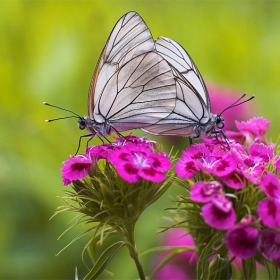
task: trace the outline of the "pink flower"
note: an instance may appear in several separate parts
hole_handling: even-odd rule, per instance
[[[277,156],[275,159],[275,164],[277,172],[280,173],[280,156]]]
[[[259,240],[259,230],[256,228],[252,226],[245,224],[240,224],[235,226],[226,233],[225,239],[227,248],[236,256],[241,258],[244,259],[252,257],[256,254],[258,242]]]
[[[273,231],[265,230],[261,232],[259,244],[260,251],[266,255],[269,259],[275,259],[280,258],[280,232],[276,231]]]
[[[158,271],[153,278],[159,280],[188,280],[195,279],[196,275],[196,265],[198,258],[196,253],[192,251],[186,251],[179,254]],[[191,236],[184,230],[178,229],[170,230],[165,233],[162,242],[162,246],[195,246],[194,242]],[[155,262],[153,266],[155,267],[160,264],[160,262],[172,251],[163,251],[156,255]]]
[[[61,171],[64,185],[68,185],[75,180],[82,179],[87,176],[91,165],[98,161],[100,159],[110,159],[110,162],[114,164],[119,174],[130,182],[134,182],[139,181],[141,177],[154,182],[159,182],[165,179],[163,172],[171,168],[171,163],[168,157],[164,154],[156,154],[151,151],[156,147],[154,142],[146,139],[145,137],[142,138],[132,135],[125,137],[116,137],[116,141],[112,143],[107,143],[96,146],[91,146],[86,149],[86,154],[79,155],[72,157],[68,160],[63,162],[63,167]]]
[[[259,184],[261,177],[265,172],[265,164],[269,162],[273,156],[273,150],[269,147],[261,143],[254,143],[249,147],[248,156],[246,151],[242,149],[237,145],[233,146],[232,152],[237,156],[238,160],[238,167],[236,170],[237,173],[241,174],[248,180],[255,184]]]
[[[86,153],[92,158],[93,158],[97,161],[100,159],[106,159],[113,150],[121,149],[123,146],[132,144],[137,145],[143,145],[143,147],[146,147],[151,149],[155,149],[156,147],[155,142],[147,139],[144,137],[140,138],[134,135],[131,134],[125,137],[115,137],[116,141],[111,143],[105,143],[101,145],[95,146],[91,146],[86,149]]]
[[[267,196],[268,197],[272,199],[280,199],[280,186],[278,177],[274,174],[268,173],[263,175],[261,180],[260,183],[261,186]]]
[[[200,170],[219,176],[224,176],[230,174],[236,168],[237,164],[237,160],[235,155],[229,153],[222,150],[220,146],[216,147],[208,143],[208,147],[203,144],[196,144],[187,148],[183,153],[182,157],[176,164],[175,172],[182,178],[189,179],[195,176],[198,172]]]
[[[178,160],[175,167],[175,171],[178,175],[180,177],[185,179],[189,179],[195,176],[199,170],[198,165],[203,159],[204,158],[211,154],[210,153],[209,149],[203,144],[196,144],[189,147],[184,151],[183,152],[182,158]]]
[[[194,201],[202,203],[210,202],[212,199],[221,194],[223,189],[222,185],[218,182],[216,181],[212,181],[208,182],[202,181],[204,182],[196,182],[193,186],[190,191],[190,198]]]
[[[253,143],[249,148],[249,150],[248,150],[251,157],[254,161],[256,163],[262,164],[265,163],[269,163],[269,162],[274,156],[274,151],[273,147],[265,145],[262,143]]]
[[[115,146],[122,146],[133,143],[138,145],[141,144],[142,144],[147,147],[153,149],[157,148],[156,147],[155,141],[150,140],[145,137],[146,136],[141,137],[141,138],[132,134],[129,135],[124,137],[115,137],[115,138],[117,141],[112,144]]]
[[[261,117],[255,117],[246,122],[240,122],[236,121],[236,126],[239,130],[241,132],[230,132],[232,131],[226,132],[226,134],[229,139],[235,140],[240,143],[242,144],[246,144],[248,145],[254,142],[259,142],[266,143],[266,142],[263,138],[266,134],[268,128],[270,124],[270,121],[268,121]]]
[[[260,219],[262,220],[263,224],[271,228],[275,228],[280,226],[280,202],[279,202],[272,200],[260,200],[258,206],[258,214]]]
[[[141,178],[154,182],[160,182],[164,180],[165,176],[163,173],[171,168],[171,163],[168,157],[164,154],[157,154],[152,152],[150,148],[148,148],[144,145],[140,145],[132,143],[126,145],[121,147],[117,150],[112,151],[108,157],[108,161],[114,165],[119,175],[125,180],[131,183],[139,182]]]
[[[268,127],[269,127],[270,123],[270,121],[263,119],[265,118],[259,117],[255,117],[246,122],[240,122],[236,121],[236,126],[239,130],[243,132],[247,132],[251,134],[255,137],[262,137],[266,135]]]
[[[202,171],[219,176],[224,176],[229,174],[236,169],[237,165],[237,160],[234,155],[225,152],[221,153],[218,153],[212,152],[212,154],[207,157],[201,159],[203,160],[197,164]]]
[[[246,182],[246,180],[242,173],[239,169],[236,169],[235,171],[225,176],[222,176],[221,178],[226,185],[234,189],[241,189],[245,186]]]
[[[63,162],[63,166],[64,165],[61,169],[62,176],[64,185],[68,185],[69,184],[73,181],[78,179],[82,179],[88,175],[88,172],[92,164],[92,160],[86,155],[76,155],[78,156],[71,157],[67,160]]]
[[[115,149],[115,148],[113,145],[109,144],[106,143],[106,144],[95,146],[91,146],[86,149],[86,154],[88,154],[90,158],[95,159],[95,161],[98,161],[100,159],[107,159],[107,158],[111,151]]]
[[[206,223],[212,227],[217,229],[220,230],[224,230],[232,227],[234,224],[236,220],[236,216],[235,212],[233,208],[232,202],[227,199],[227,198],[223,196],[218,196],[220,197],[215,198],[209,203],[205,205],[201,208],[202,213],[200,214],[203,216],[205,223]]]

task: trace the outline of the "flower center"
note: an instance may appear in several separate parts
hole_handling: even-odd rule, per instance
[[[140,167],[149,166],[147,163],[147,158],[142,154],[140,154],[134,153],[135,158],[134,159],[134,164]]]

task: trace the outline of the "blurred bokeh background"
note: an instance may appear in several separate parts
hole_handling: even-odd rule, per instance
[[[81,261],[81,252],[89,237],[85,237],[73,244],[58,256],[54,256],[78,234],[86,229],[81,225],[69,231],[57,242],[57,237],[69,226],[68,222],[74,215],[68,214],[60,215],[49,221],[56,208],[63,203],[57,196],[62,194],[63,189],[60,172],[61,162],[76,151],[79,136],[83,134],[77,127],[76,120],[66,120],[45,124],[44,119],[65,116],[64,112],[41,105],[45,101],[71,109],[81,115],[87,114],[87,93],[92,74],[100,53],[114,25],[121,16],[131,10],[137,11],[145,20],[155,38],[162,35],[180,42],[191,55],[207,83],[241,94],[245,92],[256,97],[251,103],[249,115],[263,116],[272,121],[269,133],[270,140],[276,141],[279,134],[280,52],[280,1],[80,1],[8,1],[0,1],[0,57],[1,131],[0,144],[0,211],[1,219],[0,242],[0,279],[74,279],[74,268],[77,266],[80,278],[85,275],[86,271]],[[136,229],[136,238],[140,253],[157,244],[158,236],[155,231],[166,222],[161,217],[168,214],[163,210],[170,205],[170,196],[178,194],[182,190],[174,188],[144,213],[140,220]],[[129,257],[125,248],[114,258],[108,268],[115,273],[114,278],[104,274],[100,279],[133,279],[137,278],[133,264]],[[188,144],[187,139],[157,138],[167,150],[173,145],[183,148]],[[147,271],[150,265],[150,254],[142,260]],[[99,143],[97,139],[91,143]],[[223,104],[223,98],[218,101]]]

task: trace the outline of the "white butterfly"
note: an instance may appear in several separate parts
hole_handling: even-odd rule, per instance
[[[174,77],[171,68],[165,60],[156,51],[154,42],[151,34],[147,26],[141,17],[135,12],[129,12],[120,19],[113,29],[99,59],[91,82],[88,99],[88,110],[89,116],[79,119],[79,126],[81,129],[85,128],[90,132],[92,137],[96,135],[105,136],[112,133],[112,129],[118,132],[144,127],[155,123],[168,116],[174,110],[176,99],[176,89]]]
[[[120,18],[113,29],[101,54],[96,67],[91,83],[88,96],[88,116],[81,117],[74,113],[74,116],[79,118],[78,122],[79,128],[88,130],[90,139],[96,136],[105,137],[114,131],[118,133],[124,131],[138,128],[142,128],[156,123],[169,115],[174,110],[176,99],[176,88],[174,76],[170,66],[164,58],[158,54],[155,47],[155,43],[147,26],[141,17],[135,12],[129,12]],[[47,105],[62,109],[62,108],[45,103]],[[65,110],[73,113],[72,111],[65,109]]]
[[[157,51],[172,67],[173,72],[176,82],[176,92],[177,90],[176,104],[174,109],[170,115],[164,118],[157,123],[143,128],[143,130],[149,133],[159,135],[169,135],[184,136],[192,138],[202,138],[206,136],[212,135],[216,136],[224,126],[224,118],[220,115],[212,114],[209,96],[205,83],[197,68],[191,58],[181,45],[169,38],[159,37],[155,42]]]

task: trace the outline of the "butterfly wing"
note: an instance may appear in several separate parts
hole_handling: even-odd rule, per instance
[[[114,27],[104,48],[100,57],[91,85],[89,95],[89,116],[99,123],[111,123],[117,131],[122,131],[137,128],[155,123],[169,115],[175,106],[176,92],[175,81],[170,67],[166,61],[156,52],[154,41],[150,32],[147,26],[141,17],[136,12],[129,12],[120,19]]]
[[[178,43],[172,39],[163,37],[159,37],[155,42],[157,52],[165,58],[168,62],[170,64],[182,74],[186,79],[189,83],[193,91],[200,97],[201,97],[209,111],[211,111],[209,95],[204,81],[199,71],[190,56],[182,46]]]
[[[122,17],[116,24],[112,31],[102,52],[99,59],[91,82],[88,99],[88,111],[90,118],[93,118],[94,107],[96,106],[104,87],[107,82],[122,66],[135,57],[146,52],[155,51],[155,46],[150,32],[147,26],[141,17],[135,12],[129,12]]]
[[[125,64],[109,79],[105,85],[97,103],[98,104],[94,109],[94,117],[96,121],[102,123],[107,121],[113,124],[114,128],[120,131],[143,127],[157,122],[166,117],[171,113],[175,106],[176,96],[176,90],[174,77],[171,69],[167,62],[159,55],[155,52],[149,52],[140,55],[130,60]]]
[[[207,123],[211,117],[209,96],[204,82],[197,68],[188,53],[176,42],[168,38],[160,37],[155,41],[157,51],[172,67],[174,76],[176,81],[176,88],[177,94],[175,107],[173,111],[170,115],[153,125],[145,127],[143,130],[152,134],[169,135],[177,135],[194,137],[198,136],[197,134],[196,127]]]

